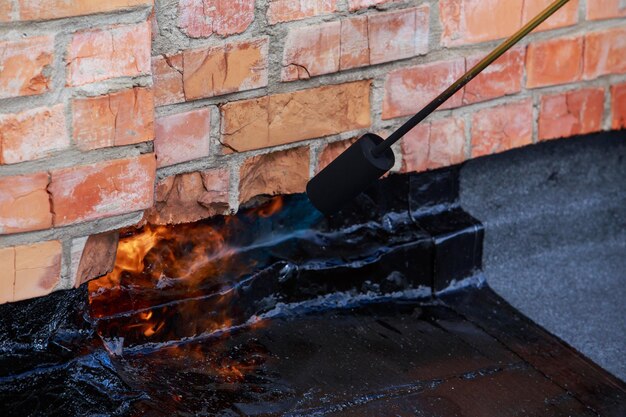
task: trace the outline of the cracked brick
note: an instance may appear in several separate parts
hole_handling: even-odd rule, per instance
[[[13,41],[0,41],[0,98],[37,95],[51,90],[51,77],[49,69],[53,62],[53,48],[54,38],[50,36],[36,36]]]
[[[510,149],[527,145],[532,143],[532,99],[521,100],[480,110],[472,114],[471,139],[471,157],[477,157],[505,151]]]
[[[117,77],[130,76],[137,76],[150,73],[150,50],[151,42],[149,21],[137,24],[125,25],[118,25],[103,29],[83,31],[73,34],[68,48],[67,59],[67,86],[78,86]]]
[[[266,86],[268,82],[268,65],[267,61],[268,47],[268,38],[259,38],[228,44],[222,46],[188,50],[183,52],[183,89],[186,100],[191,100],[258,88]]]
[[[154,125],[153,98],[151,89],[137,87],[106,95],[94,97],[76,99],[72,100],[73,138],[80,150],[88,150],[106,147],[128,145],[152,140],[154,136]]]
[[[47,190],[49,180],[47,172],[41,172],[32,174],[4,177],[0,178],[0,234],[5,234],[45,229],[52,226],[52,217]]]
[[[347,131],[365,128],[371,124],[369,95],[371,82],[367,80],[262,97],[255,99],[232,102],[221,107],[222,117],[221,142],[240,151],[258,149],[315,138]]]
[[[601,126],[604,112],[604,90],[600,88],[590,88],[550,95],[541,97],[541,101],[538,125],[538,140],[545,140],[595,132],[601,130]]]
[[[152,206],[156,166],[156,162],[153,154],[146,154],[135,157],[100,162],[89,165],[83,165],[67,168],[56,169],[51,172],[51,183],[48,187],[53,199],[55,213],[54,226],[60,226],[142,210]]]
[[[65,108],[64,104],[59,104],[49,107],[37,107],[17,113],[0,115],[0,163],[11,164],[44,158],[69,147],[70,141],[66,129],[66,124],[64,112]]]

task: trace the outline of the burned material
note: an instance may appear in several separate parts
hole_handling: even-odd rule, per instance
[[[147,226],[121,236],[114,272],[74,290],[0,307],[0,410],[5,416],[44,415],[118,415],[141,416],[202,415],[376,416],[397,415],[430,416],[623,416],[626,412],[626,385],[530,321],[490,290],[481,274],[483,226],[459,206],[458,168],[386,178],[336,215],[324,219],[302,195],[272,198],[258,208],[243,210],[236,215],[176,226]]]

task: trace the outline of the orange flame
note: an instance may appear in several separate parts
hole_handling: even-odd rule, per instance
[[[90,282],[88,286],[92,317],[105,320],[101,332],[119,337],[161,341],[180,339],[182,332],[186,332],[183,337],[232,328],[233,320],[225,311],[224,307],[231,301],[229,293],[219,293],[224,286],[224,271],[245,271],[252,267],[236,257],[236,249],[228,243],[230,235],[244,229],[237,217],[233,216],[212,223],[202,222],[172,226],[159,226],[147,225],[120,238],[114,270],[104,277]],[[240,380],[247,369],[246,365],[225,362],[216,365],[215,372],[228,381]],[[272,216],[283,207],[282,197],[276,197],[257,209],[246,212],[248,218]],[[203,302],[208,293],[212,295],[212,311],[207,311]],[[201,351],[195,352],[185,349],[184,355],[205,355]],[[261,321],[254,321],[253,327],[264,325]],[[125,321],[116,318],[121,315],[125,317]],[[174,348],[173,352],[183,353]]]

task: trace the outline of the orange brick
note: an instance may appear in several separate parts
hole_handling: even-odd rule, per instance
[[[368,16],[368,29],[370,64],[377,64],[407,58],[421,54],[425,54],[428,50],[429,22],[430,5],[424,6]]]
[[[611,86],[611,99],[612,129],[622,129],[626,128],[626,84],[620,84],[618,85]]]
[[[152,91],[148,88],[142,88],[138,87],[102,96],[77,99],[72,101],[73,130],[73,138],[79,148],[83,150],[87,150],[105,147],[128,145],[152,140],[154,136],[154,123]]]
[[[291,81],[357,67],[403,59],[426,53],[428,49],[429,23],[429,5],[366,16],[362,16],[311,26],[295,28],[290,31],[286,40],[282,63],[283,67],[281,77],[282,81]]]
[[[563,38],[550,40],[541,42],[531,43],[528,47],[526,58],[526,65],[527,77],[526,86],[530,88],[561,84],[577,81],[581,79],[583,70],[582,62],[583,50],[583,41],[582,37],[576,37],[574,38]]]
[[[282,64],[281,81],[287,81],[309,78],[315,76],[339,71],[340,49],[340,22],[336,21],[313,26],[306,26],[290,30],[285,42]]]
[[[13,301],[14,297],[13,290],[14,292],[15,270],[15,247],[8,247],[6,248],[0,248],[0,270],[2,270],[2,274],[0,274],[0,304]]]
[[[267,17],[269,24],[274,24],[282,22],[298,20],[314,16],[333,13],[337,7],[337,0],[301,0],[297,1],[289,0],[270,0],[267,13]]]
[[[621,0],[592,0],[587,3],[587,13],[586,15],[588,20],[595,20],[613,18],[622,17],[626,16],[626,4]]]
[[[50,86],[53,55],[53,36],[38,36],[12,41],[0,41],[0,98],[35,95],[44,93],[50,90]]]
[[[67,59],[67,84],[71,86],[77,86],[117,77],[130,76],[136,76],[150,73],[150,54],[151,42],[149,21],[140,24],[112,26],[108,28],[78,32],[73,35],[69,47]]]
[[[244,151],[300,141],[367,127],[371,125],[369,96],[371,82],[366,80],[299,91],[262,97],[257,99],[232,102],[222,106],[222,142],[237,151]]]
[[[14,301],[24,300],[49,294],[58,285],[60,278],[62,251],[61,241],[48,241],[31,245],[15,247],[15,272]]]
[[[348,0],[350,10],[353,11],[364,8],[366,8],[386,3],[392,2],[398,0]]]
[[[589,133],[601,130],[604,106],[604,89],[586,89],[566,92],[542,97],[539,117],[538,132],[539,140],[544,140]]]
[[[389,119],[415,113],[444,90],[465,72],[465,60],[461,58],[450,61],[440,62],[411,67],[403,68],[390,72],[385,81],[382,119]],[[462,103],[463,89],[450,98],[440,109],[459,107]]]
[[[187,100],[210,97],[240,91],[263,87],[267,85],[267,68],[268,38],[259,38],[251,40],[230,44],[223,46],[183,51],[183,77],[184,93]]]
[[[191,222],[210,217],[219,214],[226,214],[229,209],[229,169],[216,169],[204,171],[187,173],[170,176],[159,182],[156,189],[156,199],[155,206],[147,212],[146,219],[152,224],[175,224]]]
[[[575,25],[578,21],[579,0],[571,0],[551,16],[534,31],[540,31]],[[552,0],[524,0],[523,21],[524,24],[532,19],[536,16],[552,3]],[[594,3],[596,0],[592,0]]]
[[[0,22],[8,22],[12,20],[12,16],[14,8],[14,4],[12,2],[6,1],[2,1],[4,2],[0,2]],[[0,297],[0,299],[0,304],[2,301]]]
[[[51,107],[40,107],[13,114],[0,115],[0,162],[10,164],[43,158],[68,147],[70,143],[67,132],[63,104],[58,104]]]
[[[600,32],[590,33],[585,36],[584,71],[585,79],[592,79],[604,75],[613,74],[626,73],[626,34],[626,27],[618,27],[620,28],[611,29]]]
[[[470,104],[520,92],[523,73],[525,48],[519,47],[509,51],[502,56],[489,66],[480,74],[466,85],[464,90],[463,101],[464,104]],[[477,64],[483,57],[482,55],[468,58],[466,64],[468,69]]]
[[[356,137],[351,139],[339,141],[327,144],[323,148],[319,154],[317,163],[316,172],[319,172],[327,166],[331,162],[335,159],[348,148],[352,144],[358,139]]]
[[[210,120],[210,110],[207,108],[167,116],[157,119],[155,140],[154,144],[158,167],[166,166],[209,156]]]
[[[103,276],[111,272],[114,268],[119,238],[119,231],[110,231],[83,237],[76,238],[72,240],[70,252],[70,278],[76,288],[82,284],[92,279]]]
[[[298,193],[304,191],[309,178],[309,150],[307,146],[248,158],[242,165],[240,169],[239,200],[243,204],[258,195],[273,195]]]
[[[0,177],[0,234],[23,232],[49,228],[52,224],[52,217],[47,190],[49,180],[47,172],[38,173],[18,176]]]
[[[106,12],[129,9],[138,6],[147,6],[152,4],[153,0],[109,0],[105,1],[99,0],[82,0],[78,1],[56,0],[47,0],[43,2],[40,0],[19,0],[20,20],[48,20],[74,16],[79,16],[97,13]]]
[[[423,171],[461,163],[465,158],[465,125],[463,120],[458,118],[448,118],[418,125],[406,135],[401,144],[402,152],[402,171]]]
[[[153,88],[155,105],[159,106],[181,102],[185,101],[183,86],[183,55],[181,53],[169,57],[163,56],[156,56],[152,58]]]
[[[368,16],[359,16],[353,18],[341,20],[340,64],[340,70],[345,70],[358,67],[370,65],[369,56],[368,21]]]
[[[443,29],[441,41],[444,46],[449,46],[470,43],[482,42],[505,37],[510,35],[519,28],[522,17],[522,7],[525,0],[509,0],[505,1],[495,0],[439,0],[440,20]]]
[[[153,153],[132,158],[107,161],[92,164],[54,170],[51,174],[52,181],[48,188],[52,196],[54,211],[54,225],[59,226],[101,218],[145,209],[152,206],[156,164]]]
[[[531,99],[520,101],[485,109],[475,112],[472,117],[471,156],[476,157],[501,152],[532,143],[532,103]]]
[[[247,29],[254,19],[254,0],[180,0],[178,12],[178,25],[183,32],[189,36],[194,38],[203,37],[209,37],[214,33],[222,36],[226,36],[243,32]]]

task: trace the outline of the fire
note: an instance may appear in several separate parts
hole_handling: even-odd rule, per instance
[[[265,218],[269,217],[281,210],[283,206],[283,199],[279,197],[273,199],[266,205],[260,207],[257,211],[258,216]]]
[[[240,216],[232,216],[190,224],[163,226],[146,225],[140,229],[121,235],[114,270],[104,277],[90,282],[88,286],[92,318],[98,319],[98,330],[103,340],[123,340],[125,347],[151,343],[161,343],[186,339],[204,334],[227,331],[235,324],[241,324],[242,320],[235,321],[233,314],[240,314],[236,303],[234,286],[239,279],[254,269],[255,260],[239,254],[241,245],[247,236],[246,230],[258,220],[275,215],[283,206],[282,198],[276,197],[257,209],[247,211]],[[247,367],[230,362],[216,364],[216,372],[226,380],[233,381],[241,379]],[[254,326],[261,326],[261,322],[254,321]],[[186,350],[185,355],[193,354]]]

